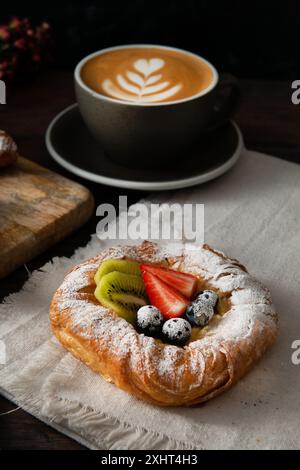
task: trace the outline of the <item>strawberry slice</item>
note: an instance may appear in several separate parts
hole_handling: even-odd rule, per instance
[[[177,291],[173,289],[153,274],[147,271],[142,271],[142,275],[144,282],[146,291],[150,301],[152,305],[153,305],[159,309],[164,317],[167,319],[183,315],[189,304],[189,301]]]
[[[170,269],[153,265],[147,264],[141,264],[140,268],[142,272],[144,271],[149,272],[153,274],[159,278],[164,282],[172,287],[177,290],[186,297],[190,299],[195,292],[197,285],[197,278],[190,274],[184,273]]]

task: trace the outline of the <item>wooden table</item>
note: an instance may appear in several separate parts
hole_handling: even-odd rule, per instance
[[[16,140],[23,155],[88,186],[95,196],[96,205],[105,202],[117,203],[119,194],[128,195],[128,202],[132,203],[144,196],[144,192],[121,190],[99,185],[82,180],[64,170],[53,161],[46,150],[44,142],[45,131],[50,121],[56,113],[75,101],[73,90],[73,81],[72,74],[68,72],[54,72],[38,78],[33,84],[8,91],[7,105],[0,106],[0,128],[7,130]],[[243,132],[245,143],[248,148],[267,153],[289,160],[300,163],[300,108],[291,103],[291,83],[286,81],[254,81],[242,80],[242,105],[235,119]],[[0,449],[84,449],[79,444],[54,430],[20,409],[12,413],[0,417]],[[71,255],[76,247],[85,245],[96,226],[96,216],[88,223],[74,234],[31,262],[27,265],[30,271],[38,268],[54,256]],[[0,283],[0,298],[19,290],[28,277],[25,268],[20,268]],[[16,407],[0,396],[0,413],[4,413]]]

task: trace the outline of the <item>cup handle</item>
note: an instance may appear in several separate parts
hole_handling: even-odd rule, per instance
[[[239,81],[233,76],[229,74],[221,74],[219,81],[216,91],[216,102],[214,106],[214,112],[212,117],[211,124],[204,130],[209,131],[218,128],[227,123],[239,106],[241,93],[240,92],[240,88]]]

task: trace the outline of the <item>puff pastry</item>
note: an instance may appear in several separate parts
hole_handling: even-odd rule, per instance
[[[6,167],[12,165],[17,159],[18,155],[17,150],[17,146],[16,144],[9,134],[7,134],[4,130],[0,130],[0,168],[2,167]]]
[[[93,370],[115,385],[139,399],[158,405],[166,406],[193,405],[207,400],[225,391],[240,379],[274,342],[277,334],[277,317],[268,290],[252,277],[240,263],[205,245],[193,250],[186,250],[175,256],[171,256],[160,247],[150,242],[145,242],[141,245],[111,248],[104,251],[98,256],[75,267],[65,278],[62,284],[53,297],[50,310],[50,318],[53,332],[64,347]],[[139,334],[134,327],[112,311],[100,305],[94,296],[95,284],[93,278],[96,271],[102,261],[111,258],[125,258],[150,263],[160,263],[168,267],[195,274],[199,279],[199,288],[211,288],[219,294],[218,310],[212,321],[205,328],[195,328],[188,344],[184,348],[163,343],[156,339]]]

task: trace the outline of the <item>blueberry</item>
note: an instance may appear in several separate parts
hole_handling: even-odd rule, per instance
[[[162,331],[165,338],[168,342],[172,344],[181,346],[185,344],[191,335],[191,326],[188,321],[183,318],[173,318],[166,321],[163,326]]]
[[[214,308],[218,300],[218,296],[214,291],[210,290],[204,290],[204,291],[198,294],[195,300],[201,300],[204,302],[209,303]]]
[[[151,305],[147,305],[140,308],[137,313],[137,327],[140,332],[146,334],[144,335],[155,337],[160,336],[164,320],[162,315],[160,311],[155,307]]]
[[[201,296],[201,298],[197,297],[189,306],[187,310],[185,315],[188,320],[192,325],[204,327],[210,321],[214,314],[214,309],[210,302],[205,301]]]
[[[193,326],[197,326],[197,324],[194,317],[194,306],[192,302],[187,309],[185,313],[185,315],[187,319],[190,323]]]

